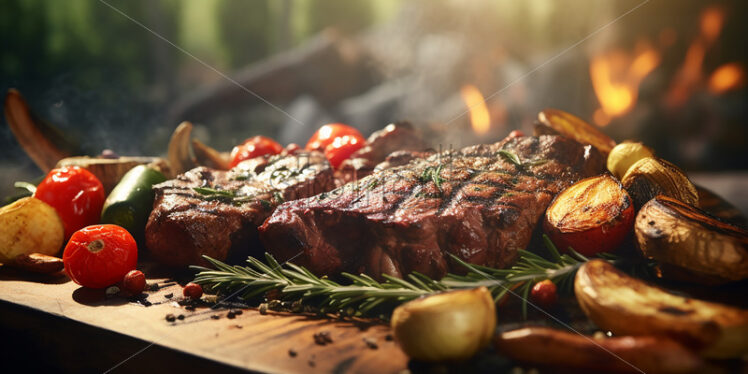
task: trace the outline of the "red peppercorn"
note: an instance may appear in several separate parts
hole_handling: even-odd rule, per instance
[[[130,294],[134,296],[142,293],[145,288],[146,284],[146,279],[144,273],[138,270],[132,270],[125,275],[122,282],[123,290]]]
[[[556,303],[558,298],[557,293],[557,288],[555,284],[550,280],[546,279],[546,280],[536,283],[533,287],[530,295],[533,302],[544,308],[550,308]]]
[[[203,292],[202,288],[199,284],[191,282],[186,285],[185,286],[183,290],[183,295],[186,297],[194,299],[198,299],[202,296]]]

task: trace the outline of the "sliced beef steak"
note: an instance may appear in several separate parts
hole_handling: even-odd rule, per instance
[[[415,271],[439,278],[455,266],[447,252],[471,263],[504,268],[516,259],[518,249],[525,248],[530,241],[533,229],[553,197],[576,180],[603,172],[604,164],[601,155],[593,148],[559,136],[508,138],[495,144],[471,146],[458,151],[449,151],[411,160],[408,164],[378,171],[368,177],[323,194],[282,204],[260,228],[260,237],[266,249],[281,260],[293,258],[293,262],[307,267],[316,274],[333,274],[343,271],[379,276],[384,273],[400,277]]]
[[[349,159],[343,161],[338,171],[339,179],[346,183],[360,179],[369,175],[373,172],[376,165],[385,160],[387,156],[396,151],[420,151],[427,148],[426,142],[422,138],[420,133],[408,122],[399,122],[387,125],[384,129],[372,133],[367,140],[366,145],[357,151],[353,153]]]
[[[308,197],[334,188],[333,173],[324,156],[318,152],[300,152],[293,155],[265,157],[246,161],[230,171],[220,171],[202,167],[191,170],[174,179],[154,186],[155,196],[154,208],[146,225],[146,245],[157,260],[168,265],[179,266],[205,263],[200,256],[205,255],[221,260],[248,255],[251,247],[259,247],[257,239],[257,229],[279,204],[284,201]]]

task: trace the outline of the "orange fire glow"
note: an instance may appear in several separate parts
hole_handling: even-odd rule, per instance
[[[667,105],[674,108],[684,106],[695,90],[702,87],[703,77],[703,63],[705,55],[707,51],[720,34],[724,23],[725,14],[723,9],[716,7],[711,7],[704,10],[701,15],[700,22],[700,33],[691,44],[687,50],[685,59],[674,79],[669,90],[666,100]]]
[[[635,105],[638,95],[639,86],[644,78],[660,64],[660,53],[647,43],[640,43],[636,52],[632,55],[620,50],[596,56],[592,60],[590,64],[590,74],[594,90],[601,105],[601,110],[595,113],[594,118],[596,124],[600,126],[606,126],[613,117],[621,116],[629,112]]]
[[[744,84],[745,76],[743,68],[737,63],[729,63],[721,66],[714,71],[708,81],[708,87],[711,93],[720,94],[742,86]]]
[[[486,134],[490,128],[490,119],[489,112],[482,94],[474,85],[466,85],[461,88],[461,96],[469,111],[472,129],[478,135]]]

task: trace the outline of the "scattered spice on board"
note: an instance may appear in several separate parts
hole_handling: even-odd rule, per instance
[[[333,342],[329,331],[320,331],[322,332],[315,333],[313,336],[315,343],[319,345],[324,345],[329,344]]]
[[[368,337],[364,337],[363,340],[367,347],[371,349],[378,349],[378,345],[376,341],[376,339]]]
[[[292,357],[296,357],[298,353],[293,349],[289,349],[288,352],[289,356]]]
[[[220,319],[220,316],[216,314],[213,315],[212,314],[210,318],[215,320]]]
[[[171,314],[167,314],[165,318],[167,322],[174,322],[176,319],[175,315],[170,313]]]
[[[185,316],[183,314],[179,314],[177,317],[178,320],[184,320],[185,318]]]
[[[174,295],[173,293],[169,293],[163,296],[166,297],[164,298],[171,299]]]
[[[226,316],[226,317],[230,319],[234,319],[235,317],[235,313],[233,311],[229,311]]]
[[[386,334],[385,336],[385,340],[388,341],[393,341],[394,339],[393,335],[391,334]]]
[[[240,315],[244,312],[241,310],[237,310],[233,312],[235,313],[233,314],[238,315]]]

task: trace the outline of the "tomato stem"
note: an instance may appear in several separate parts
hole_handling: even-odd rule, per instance
[[[104,249],[105,245],[103,240],[99,239],[98,239],[89,243],[87,247],[88,250],[93,253],[96,253]]]

